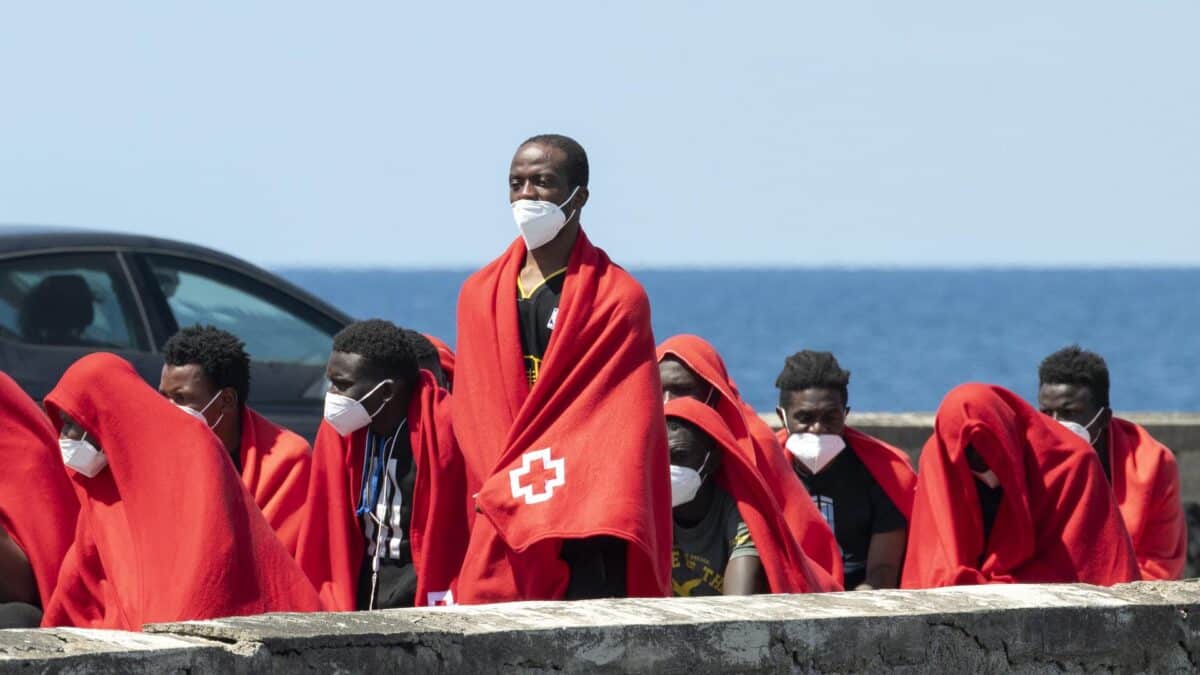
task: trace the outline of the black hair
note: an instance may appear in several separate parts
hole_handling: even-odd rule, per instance
[[[1039,385],[1052,384],[1067,384],[1087,387],[1092,394],[1095,403],[1102,407],[1109,407],[1110,376],[1105,360],[1099,354],[1081,349],[1079,345],[1070,345],[1051,354],[1042,361],[1038,369]]]
[[[533,143],[548,145],[564,152],[566,156],[565,171],[571,186],[587,187],[589,178],[589,166],[586,151],[578,142],[567,136],[556,134],[541,134],[528,138],[518,147],[524,147]]]
[[[378,372],[386,377],[398,379],[410,385],[416,382],[418,369],[417,360],[410,342],[403,329],[388,321],[381,319],[369,319],[349,324],[334,336],[332,349],[339,352],[357,354],[365,358]]]
[[[848,402],[848,387],[850,372],[842,369],[833,354],[827,351],[802,350],[786,358],[784,366],[775,383],[782,396],[784,392],[797,391],[813,388],[833,389],[841,393],[843,402]]]
[[[441,366],[441,357],[435,344],[420,332],[412,329],[402,329],[411,346],[419,368],[429,371],[442,388],[449,390],[450,386],[449,380]]]
[[[250,386],[250,359],[241,340],[230,332],[211,326],[196,325],[181,330],[169,339],[163,347],[164,362],[170,366],[199,365],[204,374],[217,389],[232,387],[236,392],[239,404],[246,404]]]

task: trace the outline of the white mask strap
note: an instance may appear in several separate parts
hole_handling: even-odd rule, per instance
[[[360,404],[377,390],[385,383],[394,381],[390,379],[386,379],[381,381],[367,393],[357,400]],[[383,400],[375,411],[369,414],[370,418],[374,418],[392,398],[392,395]]]

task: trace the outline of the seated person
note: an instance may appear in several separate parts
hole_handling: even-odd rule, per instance
[[[695,400],[683,397],[668,402],[665,407],[671,463],[673,522],[672,584],[675,596],[724,595],[746,595],[758,593],[791,593],[841,590],[834,582],[801,551],[764,479],[739,450],[736,441],[716,411]]]
[[[452,603],[450,584],[461,565],[467,542],[467,499],[463,464],[450,421],[450,393],[438,386],[430,372],[419,368],[405,331],[386,321],[374,319],[350,324],[334,337],[326,373],[331,385],[326,397],[325,418],[318,432],[297,558],[329,609],[345,611]]]
[[[768,482],[777,503],[781,504],[785,519],[806,554],[839,583],[842,577],[842,558],[832,531],[819,515],[811,498],[792,470],[791,463],[775,435],[749,404],[743,401],[719,354],[708,342],[696,336],[687,334],[670,337],[657,347],[658,366],[665,402],[683,397],[697,399],[717,411],[738,443],[738,447]]]
[[[284,611],[319,611],[316,592],[247,494],[217,437],[200,421],[183,418],[177,408],[148,386],[128,362],[110,353],[93,353],[74,362],[45,400],[46,413],[59,433],[59,449],[80,504],[80,517],[56,587],[46,607],[42,625],[140,630],[145,623],[193,620]]]
[[[836,536],[841,552],[844,573],[843,584],[847,590],[897,587],[906,544],[907,530],[917,478],[905,453],[877,439],[847,427],[849,371],[842,370],[832,353],[805,350],[788,357],[775,385],[780,389],[777,412],[783,427],[779,437],[792,456],[794,468]]]
[[[937,410],[934,433],[922,450],[902,583],[904,589],[991,583],[1030,583],[1081,582],[1107,586],[1139,579],[1137,560],[1117,507],[1094,452],[1067,429],[1041,414],[1009,390],[989,385],[968,383],[951,390]]]
[[[19,320],[22,336],[27,341],[40,344],[70,346],[97,346],[82,336],[94,320],[94,297],[84,278],[77,274],[58,274],[45,277],[28,292],[23,301]]]
[[[312,454],[308,443],[300,436],[275,424],[247,405],[250,383],[250,361],[243,344],[236,336],[212,326],[184,328],[167,341],[163,349],[164,362],[159,385],[160,392],[187,413],[204,422],[219,438],[239,472],[243,483],[286,548],[294,553],[299,533],[299,516],[305,500]]]
[[[402,329],[411,346],[418,363],[418,367],[431,373],[439,386],[449,391],[451,387],[449,378],[442,366],[444,343],[440,346],[436,344],[427,336],[415,330],[409,329]]]
[[[1181,579],[1187,557],[1187,526],[1180,495],[1180,477],[1174,454],[1139,425],[1114,416],[1109,405],[1109,374],[1104,358],[1071,345],[1048,356],[1039,367],[1038,407],[1074,431],[1094,448],[1111,485],[1126,527],[1131,537],[1143,579]]]

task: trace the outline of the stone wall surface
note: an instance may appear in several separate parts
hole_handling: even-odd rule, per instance
[[[1194,672],[1200,668],[1200,582],[1141,582],[1106,588],[1078,585],[1023,585],[739,598],[612,600],[566,603],[534,602],[484,606],[330,614],[284,614],[149,626],[144,634],[69,629],[0,631],[0,673],[76,673],[131,672],[225,673],[494,672],[602,672],[705,673],[752,672],[846,673],[873,672],[927,673]]]

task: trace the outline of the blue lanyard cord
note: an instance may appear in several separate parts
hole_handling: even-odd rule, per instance
[[[383,482],[386,469],[387,459],[394,447],[399,434],[406,426],[406,420],[400,424],[390,442],[381,437],[376,437],[369,429],[366,436],[362,480],[362,487],[359,504],[355,514],[359,517],[370,514],[378,503],[380,492],[380,486]]]

